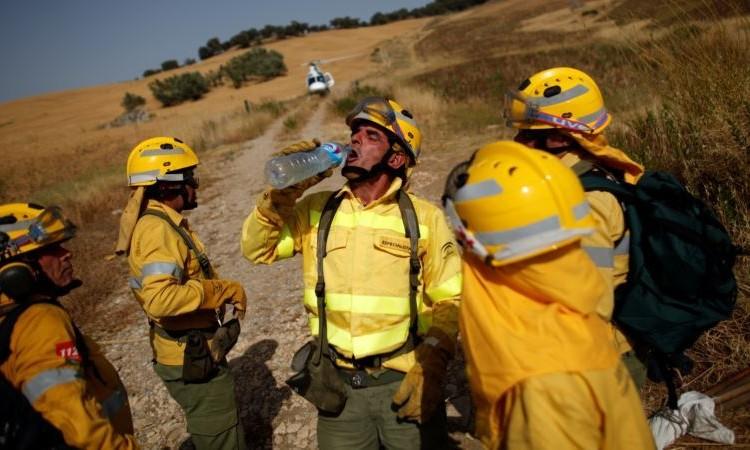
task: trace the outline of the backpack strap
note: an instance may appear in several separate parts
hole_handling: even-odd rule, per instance
[[[319,363],[323,353],[329,355],[329,348],[327,336],[327,325],[325,309],[325,288],[324,269],[323,264],[326,253],[327,239],[334,216],[343,199],[343,195],[337,195],[339,192],[334,192],[328,199],[323,209],[318,226],[317,243],[317,281],[315,287],[315,292],[317,299],[317,303],[319,323],[319,337],[321,344],[317,347],[317,351],[313,360],[315,364]]]
[[[410,288],[409,292],[410,306],[410,336],[417,336],[418,320],[417,313],[417,295],[419,288],[419,276],[421,269],[421,263],[418,256],[418,243],[420,236],[418,221],[415,209],[411,200],[406,192],[399,190],[396,194],[405,230],[406,235],[410,240],[410,265],[409,284]]]
[[[196,256],[202,271],[204,277],[208,279],[213,278],[213,270],[210,262],[206,254],[200,251],[186,229],[174,223],[167,214],[161,211],[153,209],[146,209],[142,215],[152,215],[160,218],[167,222],[177,233],[179,233],[185,243]]]
[[[406,343],[401,348],[386,355],[392,357],[414,348],[417,334],[418,325],[417,296],[419,288],[419,274],[421,270],[421,263],[418,256],[418,241],[420,237],[417,214],[411,200],[406,192],[399,190],[396,195],[404,226],[406,237],[410,238],[410,259],[409,290],[410,316],[409,337]],[[322,344],[318,348],[318,352],[314,357],[315,364],[319,362],[322,353],[329,354],[325,310],[325,283],[323,269],[323,260],[326,255],[326,242],[335,213],[344,198],[336,192],[331,195],[324,206],[318,226],[317,247],[317,280],[315,290],[317,300],[319,323],[319,336]]]

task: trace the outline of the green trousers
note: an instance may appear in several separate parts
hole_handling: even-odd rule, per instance
[[[344,409],[338,416],[319,412],[317,426],[318,446],[320,450],[377,450],[381,448],[398,450],[405,449],[445,449],[449,440],[446,428],[446,419],[444,407],[428,423],[421,426],[415,423],[399,420],[392,406],[392,398],[402,381],[397,381],[384,385],[357,389],[347,388],[348,398]]]
[[[170,394],[181,407],[185,413],[187,425],[187,430],[191,435],[192,442],[197,450],[242,450],[246,448],[243,429],[238,417],[234,391],[234,381],[230,371],[225,365],[220,366],[218,374],[206,382],[185,384],[182,380],[182,366],[169,366],[155,363],[154,369],[157,374],[164,382]]]

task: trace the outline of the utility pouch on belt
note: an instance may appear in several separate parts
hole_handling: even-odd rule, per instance
[[[340,204],[342,198],[332,195],[328,200],[323,210],[318,229],[318,244],[317,255],[318,279],[315,290],[317,299],[319,326],[319,338],[307,343],[295,353],[292,362],[292,369],[299,371],[285,382],[295,391],[309,401],[320,410],[330,413],[337,414],[341,412],[346,404],[347,396],[346,386],[340,377],[331,359],[328,345],[325,306],[325,283],[323,273],[323,262],[326,252],[326,245],[328,233],[336,210]]]
[[[210,351],[213,361],[217,364],[224,359],[226,355],[233,347],[237,342],[241,329],[239,319],[231,319],[219,327],[213,337],[210,346]]]
[[[296,352],[292,361],[292,369],[299,371],[285,382],[297,393],[309,401],[320,410],[335,414],[341,413],[345,405],[347,396],[345,384],[338,374],[337,370],[329,356],[321,354],[318,340],[308,342]]]
[[[186,340],[184,353],[182,379],[186,383],[197,383],[207,381],[216,372],[216,365],[213,361],[207,340],[203,332],[196,330],[190,330],[186,335]]]

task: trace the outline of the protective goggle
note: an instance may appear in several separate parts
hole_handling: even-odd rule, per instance
[[[195,174],[193,168],[185,170],[182,174],[184,183],[189,186],[197,190],[200,186],[199,179]]]
[[[75,236],[77,227],[63,215],[59,207],[54,206],[44,209],[40,215],[33,219],[26,229],[28,231],[13,239],[9,239],[2,245],[2,257],[7,258],[12,257],[22,252],[22,247],[26,245],[33,244],[38,248],[53,243],[67,240]]]
[[[537,123],[543,123],[555,127],[586,134],[594,133],[595,130],[585,123],[572,119],[558,116],[544,112],[539,105],[519,92],[514,90],[507,90],[504,102],[503,115],[509,127],[514,127],[518,124],[524,124],[531,125]]]
[[[347,126],[351,124],[354,120],[359,118],[375,122],[385,126],[395,133],[401,144],[406,145],[406,150],[416,158],[419,156],[408,142],[396,119],[400,116],[392,107],[387,99],[380,97],[366,97],[357,104],[349,114],[346,119]],[[413,118],[401,115],[404,120],[409,120],[413,121]]]

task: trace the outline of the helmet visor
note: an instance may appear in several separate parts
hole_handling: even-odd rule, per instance
[[[40,246],[46,245],[52,243],[67,240],[75,236],[76,226],[63,215],[59,207],[53,206],[45,209],[32,223],[29,227],[28,235],[22,237],[28,236],[33,242]]]
[[[506,122],[509,127],[522,127],[537,124],[544,124],[552,127],[565,129],[571,131],[589,134],[595,132],[592,128],[586,124],[570,118],[565,118],[542,111],[539,106],[530,99],[521,93],[514,90],[508,90],[505,95],[503,113]]]
[[[398,139],[400,144],[404,145],[407,151],[415,157],[417,157],[413,149],[406,139],[402,130],[397,121],[397,115],[387,99],[380,97],[366,97],[358,103],[348,115],[346,119],[346,124],[350,126],[357,119],[367,120],[383,126],[394,133]]]

